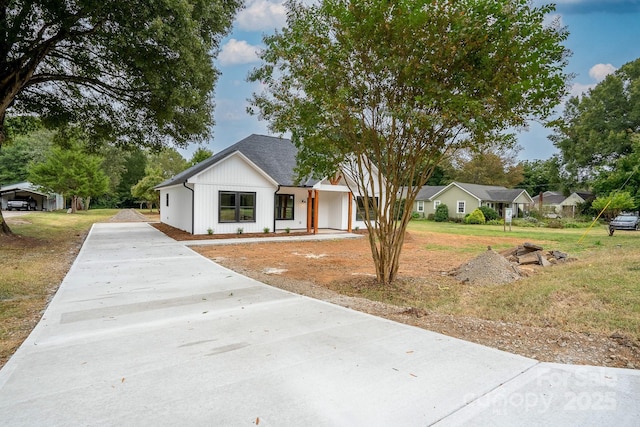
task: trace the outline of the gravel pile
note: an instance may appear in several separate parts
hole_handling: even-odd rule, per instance
[[[122,209],[115,215],[109,219],[109,222],[147,222],[149,221],[147,217],[137,211],[133,209]]]
[[[453,274],[455,278],[465,283],[485,285],[510,283],[523,277],[518,267],[509,262],[507,259],[492,249],[489,249],[480,255],[459,267]]]

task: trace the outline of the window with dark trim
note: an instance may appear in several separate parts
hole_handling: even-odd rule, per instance
[[[365,198],[359,195],[356,199],[357,203],[356,218],[357,221],[366,221],[365,206]],[[373,196],[368,198],[369,204],[369,215],[370,219],[375,219],[374,200]],[[377,205],[378,199],[376,196],[375,201]]]
[[[276,194],[275,199],[275,220],[294,220],[294,195],[290,194]]]
[[[233,192],[219,191],[219,223],[236,222],[255,222],[256,218],[256,192]]]

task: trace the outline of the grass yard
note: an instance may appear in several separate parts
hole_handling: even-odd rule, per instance
[[[479,226],[415,221],[410,224],[409,232],[424,234],[470,235],[499,238],[506,236],[517,237],[520,242],[530,241],[541,245],[547,249],[554,249],[569,253],[576,261],[544,269],[538,269],[536,274],[511,284],[485,287],[456,286],[456,297],[444,296],[441,303],[433,301],[429,304],[431,309],[441,310],[462,315],[529,324],[542,327],[552,325],[566,330],[607,334],[621,333],[640,340],[640,233],[619,231],[610,237],[605,226],[599,225],[589,230],[585,228],[557,229],[512,227],[511,231],[504,232],[502,226]],[[459,248],[443,247],[432,247],[429,249],[461,254],[482,250],[482,246],[471,244]],[[491,245],[496,251],[510,246],[506,243]],[[451,307],[451,299],[459,300],[457,306]]]
[[[71,265],[88,231],[93,223],[105,221],[118,211],[112,210],[91,210],[86,212],[82,211],[72,215],[63,211],[53,212],[35,212],[6,220],[16,235],[9,238],[0,235],[0,366],[3,365],[36,325],[51,296],[57,289]]]

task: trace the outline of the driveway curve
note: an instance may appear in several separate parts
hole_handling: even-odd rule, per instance
[[[465,425],[636,425],[640,415],[640,374],[632,370],[547,364],[372,316],[276,289],[225,269],[143,223],[106,223],[93,226],[78,256],[37,327],[0,372],[0,419],[5,426],[66,425],[116,426],[214,426],[258,425],[263,426],[388,426]]]

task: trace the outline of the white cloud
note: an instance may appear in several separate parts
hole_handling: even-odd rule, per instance
[[[570,96],[572,97],[581,96],[581,95],[586,93],[590,90],[594,88],[596,85],[595,83],[591,84],[587,84],[575,83],[571,86],[570,92]]]
[[[599,63],[590,68],[589,75],[596,83],[585,84],[581,83],[574,83],[570,90],[570,96],[574,97],[579,96],[586,93],[590,90],[594,88],[597,84],[604,80],[608,75],[613,73],[618,69],[611,64],[605,64]]]
[[[278,29],[284,27],[286,23],[286,9],[282,0],[271,1],[269,0],[249,0],[245,8],[237,15],[237,23],[239,28],[245,31],[258,31]]]
[[[218,56],[221,65],[229,65],[246,64],[259,61],[258,53],[261,49],[260,47],[251,45],[243,40],[239,41],[232,38],[223,46]]]
[[[605,79],[607,75],[614,73],[618,69],[611,64],[595,64],[589,71],[589,76],[596,80],[598,83]]]

